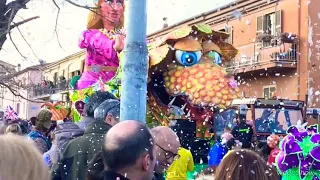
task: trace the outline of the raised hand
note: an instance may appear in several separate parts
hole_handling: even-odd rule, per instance
[[[124,46],[124,44],[125,36],[121,34],[118,34],[117,36],[116,34],[115,43],[113,47],[115,50],[119,52],[123,50]]]

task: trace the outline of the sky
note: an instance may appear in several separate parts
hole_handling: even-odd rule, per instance
[[[77,44],[80,33],[86,28],[88,10],[74,6],[63,0],[58,0],[58,4],[60,8],[57,30],[58,38],[54,31],[56,22],[57,9],[54,5],[51,0],[31,0],[27,9],[19,11],[18,15],[14,21],[18,22],[24,19],[36,16],[40,16],[40,18],[29,22],[19,27],[23,36],[23,38],[17,29],[12,31],[12,38],[24,58],[19,54],[9,39],[6,42],[3,48],[0,52],[0,59],[15,65],[20,64],[24,68],[28,66],[39,64],[39,60],[43,60],[47,62],[54,62],[74,53],[80,51]],[[234,2],[234,0],[151,0],[147,0],[148,5],[147,6],[147,30],[148,34],[161,29],[163,24],[163,17],[167,17],[169,25],[171,25],[197,15],[220,7],[227,4]],[[72,0],[77,3],[85,5],[92,6],[93,0]]]

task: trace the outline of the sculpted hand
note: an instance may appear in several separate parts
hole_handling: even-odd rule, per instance
[[[120,34],[118,35],[116,35],[115,43],[113,47],[115,50],[119,52],[123,50],[124,46],[124,44],[125,36]]]

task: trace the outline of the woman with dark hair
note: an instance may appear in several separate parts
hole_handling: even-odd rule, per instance
[[[104,171],[103,154],[101,150],[100,152],[98,152],[88,164],[87,173],[87,180],[103,180],[104,178],[103,170]]]

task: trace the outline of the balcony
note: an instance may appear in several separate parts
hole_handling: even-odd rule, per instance
[[[30,94],[31,96],[31,98],[42,99],[42,98],[46,98],[50,97],[50,95],[58,93],[67,93],[69,90],[69,84],[70,80],[63,80],[55,84],[53,82],[49,81],[45,84],[39,84],[34,86]]]
[[[286,35],[276,36],[267,36],[260,38],[260,40],[258,36],[256,42],[245,45],[238,47],[239,51],[238,55],[236,56],[234,60],[226,64],[226,70],[231,74],[242,74],[257,71],[257,72],[262,71],[273,69],[278,69],[289,68],[293,69],[297,68],[297,64],[298,56],[297,48],[298,42],[296,36],[292,39],[287,39],[283,37],[289,34],[283,33]]]

